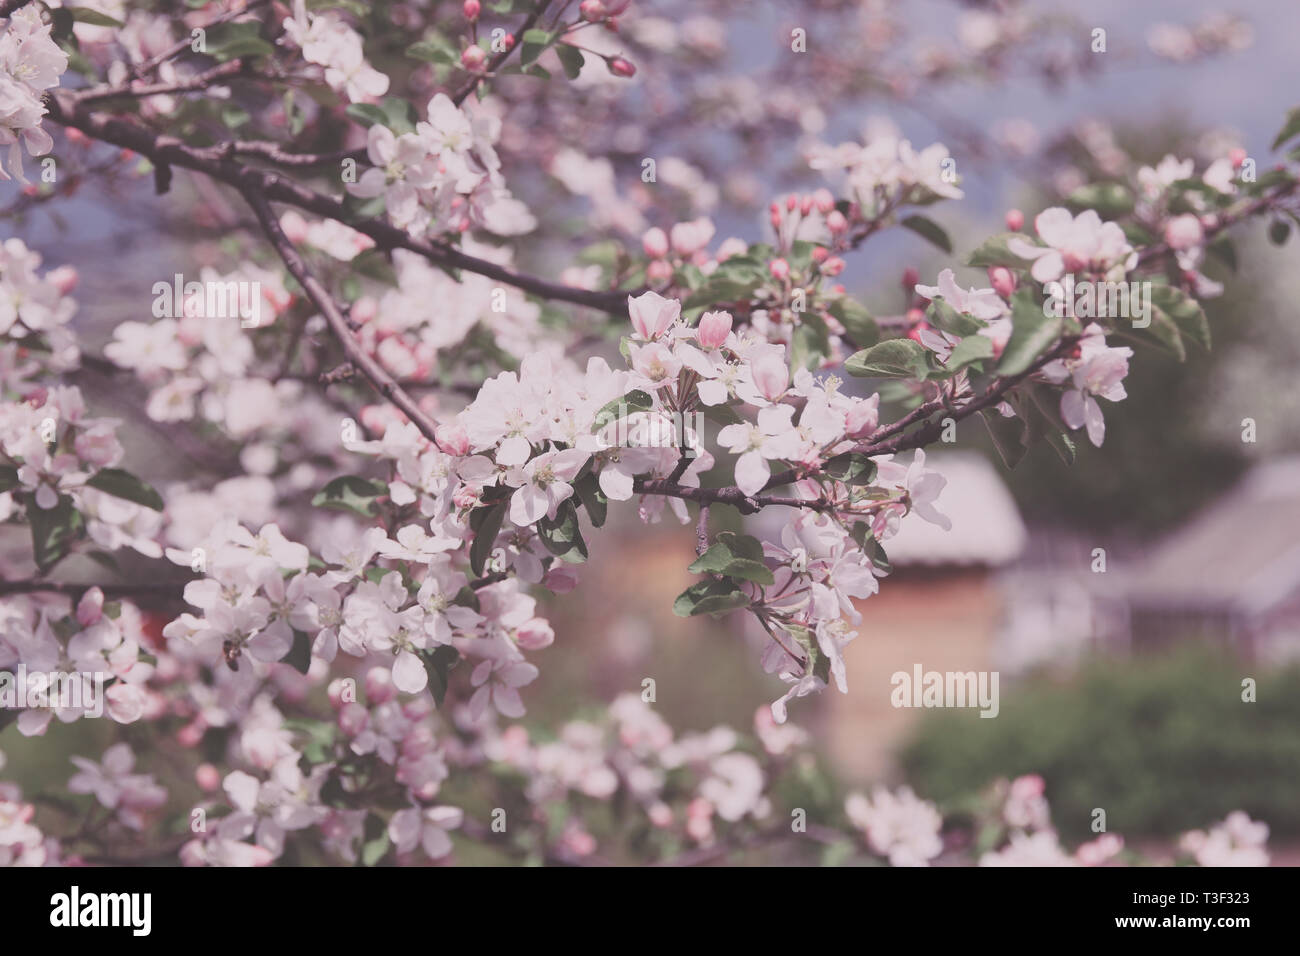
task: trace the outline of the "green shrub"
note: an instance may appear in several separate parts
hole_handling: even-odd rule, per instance
[[[1038,676],[1003,685],[1001,712],[996,719],[971,719],[968,712],[937,711],[927,717],[900,757],[909,781],[918,792],[942,803],[954,803],[1001,776],[1038,773],[1044,777],[1055,823],[1064,838],[1087,838],[1093,808],[1106,809],[1108,830],[1128,836],[1166,836],[1212,823],[1237,808],[1269,823],[1275,836],[1300,835],[1300,667],[1271,670],[1193,649],[1170,656],[1093,661],[1067,680]],[[1242,702],[1244,677],[1257,679],[1257,703]]]

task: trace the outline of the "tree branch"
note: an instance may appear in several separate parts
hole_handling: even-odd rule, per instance
[[[329,293],[315,276],[310,273],[297,250],[284,233],[266,198],[260,190],[256,174],[240,189],[256,214],[262,227],[289,271],[324,317],[352,364],[362,372],[380,394],[403,412],[425,437],[434,443],[436,425],[355,338],[346,319]]]
[[[448,269],[461,269],[491,278],[540,297],[596,309],[626,319],[626,298],[639,290],[596,291],[574,288],[510,270],[492,262],[463,253],[453,246],[414,236],[379,219],[356,219],[342,202],[301,185],[273,171],[263,170],[233,162],[233,156],[238,150],[235,143],[202,148],[188,145],[176,137],[158,133],[138,124],[84,109],[70,92],[58,92],[48,99],[50,120],[78,130],[91,137],[136,152],[157,165],[168,165],[193,170],[245,192],[251,187],[270,201],[284,203],[344,224],[373,239],[381,249],[404,248]]]

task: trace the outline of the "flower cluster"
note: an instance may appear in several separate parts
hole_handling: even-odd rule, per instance
[[[528,232],[537,224],[529,211],[506,189],[494,145],[500,133],[500,120],[482,109],[469,116],[441,92],[428,101],[425,120],[416,123],[413,130],[399,133],[379,122],[369,127],[366,153],[373,166],[348,187],[353,194],[365,198],[383,197],[386,212],[391,224],[418,236],[429,233],[459,234],[471,228],[480,228],[505,237]]]
[[[8,160],[10,171],[0,162],[0,179],[9,180],[12,174],[24,182],[22,155],[24,145],[30,156],[43,156],[53,148],[53,142],[48,132],[41,128],[41,121],[47,110],[42,101],[43,92],[57,86],[68,65],[68,55],[51,39],[51,25],[43,24],[37,9],[28,7],[14,12],[5,23],[0,38],[0,146],[9,146]]]

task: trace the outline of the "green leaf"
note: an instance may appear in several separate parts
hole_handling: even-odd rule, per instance
[[[1300,106],[1290,110],[1287,114],[1286,121],[1272,143],[1271,148],[1275,150],[1291,139],[1300,134]]]
[[[704,554],[689,566],[688,570],[697,574],[719,574],[751,581],[763,585],[774,584],[773,572],[763,563],[762,544],[756,538],[722,531]]]
[[[952,374],[973,363],[982,361],[992,358],[994,351],[992,339],[987,336],[976,334],[972,334],[962,339],[953,349],[945,365],[947,372]]]
[[[418,655],[423,662],[429,681],[428,686],[437,706],[441,706],[445,698],[449,684],[449,672],[460,661],[460,653],[451,645],[441,645],[435,648],[419,651]]]
[[[405,56],[409,58],[449,66],[453,66],[459,63],[459,55],[449,40],[440,34],[432,34],[408,46],[405,51]]]
[[[476,533],[470,551],[470,564],[475,576],[482,576],[486,562],[491,553],[496,538],[500,530],[508,508],[508,499],[488,507],[475,509],[470,516],[471,526]]]
[[[552,42],[554,38],[552,34],[545,30],[533,28],[523,34],[521,46],[521,63],[526,65],[533,63]]]
[[[120,28],[124,26],[122,22],[112,17],[93,9],[81,7],[69,8],[74,21],[88,25]]]
[[[855,299],[845,296],[832,301],[826,310],[841,323],[851,343],[860,349],[867,348],[878,343],[880,338],[879,327],[871,313]]]
[[[587,547],[583,538],[573,501],[569,499],[558,508],[555,519],[543,516],[537,525],[539,537],[549,551],[567,563],[583,563],[588,557]]]
[[[951,253],[953,248],[951,240],[945,230],[932,220],[926,217],[918,215],[911,215],[900,221],[900,225],[916,233],[947,253]]]
[[[350,511],[366,516],[373,516],[377,511],[377,499],[388,493],[384,483],[346,474],[332,480],[312,498],[312,505],[333,510]]]
[[[876,464],[867,456],[857,452],[845,452],[830,459],[822,466],[822,472],[828,476],[845,484],[854,486],[870,484],[876,473]]]
[[[1171,319],[1183,336],[1192,340],[1206,350],[1211,349],[1211,334],[1208,321],[1199,302],[1178,288],[1169,285],[1157,284],[1152,287],[1152,304]]]
[[[1173,321],[1163,310],[1153,306],[1149,326],[1145,331],[1154,338],[1157,343],[1181,362],[1185,361],[1186,353],[1178,326]]]
[[[1027,370],[1060,336],[1063,324],[1063,317],[1045,315],[1043,306],[1037,302],[1030,288],[1021,288],[1012,296],[1012,332],[997,367],[998,374],[1005,377],[1019,374]]]
[[[820,318],[804,312],[803,319],[793,332],[790,353],[791,367],[796,370],[800,368],[816,369],[830,352],[829,332],[825,324]]]
[[[959,312],[944,300],[936,297],[926,309],[926,319],[930,325],[950,334],[961,337],[972,335],[984,328],[984,324],[972,316]]]
[[[1025,440],[1025,423],[1018,417],[1006,418],[994,409],[983,409],[980,413],[988,429],[994,445],[1001,458],[1008,468],[1015,468],[1023,458],[1027,451]]]
[[[749,605],[752,600],[730,579],[700,581],[685,590],[675,600],[673,610],[677,616],[686,617],[704,614],[720,614]]]
[[[387,853],[390,847],[390,841],[383,819],[372,813],[367,815],[364,826],[363,843],[360,856],[360,861],[364,867],[372,867],[379,863]]]
[[[928,353],[919,343],[906,338],[886,340],[852,355],[845,363],[845,369],[850,375],[890,378],[925,378],[929,371]]]
[[[13,466],[0,466],[0,494],[7,492],[20,486],[21,483],[18,478],[17,468]]]
[[[144,506],[156,511],[163,511],[164,505],[161,496],[150,486],[124,470],[113,468],[107,468],[99,471],[87,481],[87,485],[103,492]]]
[[[593,432],[597,431],[621,417],[625,417],[637,412],[650,410],[653,406],[653,399],[650,394],[642,390],[634,389],[617,399],[611,400],[598,411],[593,422]]]
[[[209,32],[207,39],[207,53],[222,62],[242,57],[269,56],[274,53],[274,47],[258,35],[260,25],[256,23],[232,23],[222,25]],[[214,43],[211,33],[221,30],[219,41]]]
[[[585,61],[582,51],[573,46],[561,43],[554,47],[564,69],[566,76],[570,79],[577,79],[581,71]]]
[[[65,556],[72,544],[84,529],[84,519],[74,506],[71,497],[62,494],[52,509],[42,509],[36,504],[34,493],[23,496],[32,537],[34,560],[42,574]]]
[[[293,632],[294,637],[292,646],[289,652],[283,660],[283,663],[287,663],[303,674],[307,674],[311,661],[312,637],[307,633],[294,627]]]
[[[603,526],[607,517],[608,499],[600,488],[598,476],[594,473],[587,473],[574,486],[577,495],[587,513],[592,525],[597,528]]]
[[[1031,260],[1024,259],[1009,250],[1007,243],[1014,238],[1029,241],[1027,236],[1019,232],[999,234],[989,238],[971,254],[967,261],[968,265],[974,267],[989,267],[1002,266],[1021,270],[1026,269],[1032,264]]]
[[[386,113],[379,106],[368,103],[352,103],[347,106],[345,113],[355,119],[363,126],[367,128],[374,125],[386,125],[388,118]]]
[[[1105,218],[1112,218],[1131,212],[1134,208],[1135,202],[1132,193],[1124,186],[1118,183],[1100,183],[1081,187],[1072,192],[1067,199],[1067,203],[1081,209],[1093,209]]]

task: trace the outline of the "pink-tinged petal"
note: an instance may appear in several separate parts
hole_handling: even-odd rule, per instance
[[[497,685],[493,689],[493,701],[498,712],[507,717],[518,718],[524,716],[525,710],[522,700],[517,690],[513,688]]]
[[[1055,250],[1051,250],[1036,260],[1031,269],[1031,273],[1038,282],[1048,282],[1059,278],[1065,271],[1063,256]]]
[[[264,630],[249,640],[247,645],[250,653],[255,659],[267,663],[273,663],[281,660],[288,653],[292,646],[292,632],[286,627],[277,624]]]
[[[546,515],[550,506],[546,492],[529,483],[517,490],[511,498],[510,513],[510,520],[519,527],[526,527],[535,523]]]
[[[256,806],[260,785],[259,781],[244,771],[234,771],[226,776],[223,782],[223,788],[232,805],[238,810],[250,814]]]
[[[771,475],[770,468],[766,459],[755,450],[741,455],[736,464],[735,473],[736,485],[747,495],[754,495],[761,491]]]
[[[393,664],[392,671],[393,684],[402,692],[410,694],[419,693],[427,687],[428,681],[427,672],[423,664],[417,656],[409,651],[403,651],[397,655]]]
[[[446,832],[439,828],[430,826],[424,829],[422,841],[422,846],[427,856],[431,859],[439,859],[449,854],[453,847],[452,841]]]
[[[1035,228],[1039,237],[1050,245],[1057,246],[1063,245],[1070,239],[1075,222],[1074,218],[1067,209],[1060,207],[1052,207],[1041,212],[1035,219]]]
[[[707,380],[699,383],[697,387],[697,393],[702,404],[711,407],[725,403],[728,398],[727,387],[717,380]]]
[[[422,822],[420,812],[417,808],[401,809],[392,815],[387,828],[388,835],[399,853],[407,853],[416,846],[419,841],[422,829]]]
[[[1060,405],[1061,416],[1065,423],[1072,429],[1078,429],[1085,425],[1084,394],[1077,390],[1069,390],[1062,394]]]
[[[527,461],[531,453],[531,446],[527,439],[520,435],[512,435],[502,442],[496,454],[496,459],[499,464],[509,467],[521,465]]]
[[[1084,409],[1083,413],[1088,434],[1091,441],[1096,447],[1101,447],[1103,443],[1105,434],[1105,424],[1103,414],[1097,401],[1090,395],[1084,397]]]
[[[602,491],[610,500],[625,501],[630,499],[633,494],[634,483],[633,476],[616,467],[607,466],[599,474],[599,484]]]

